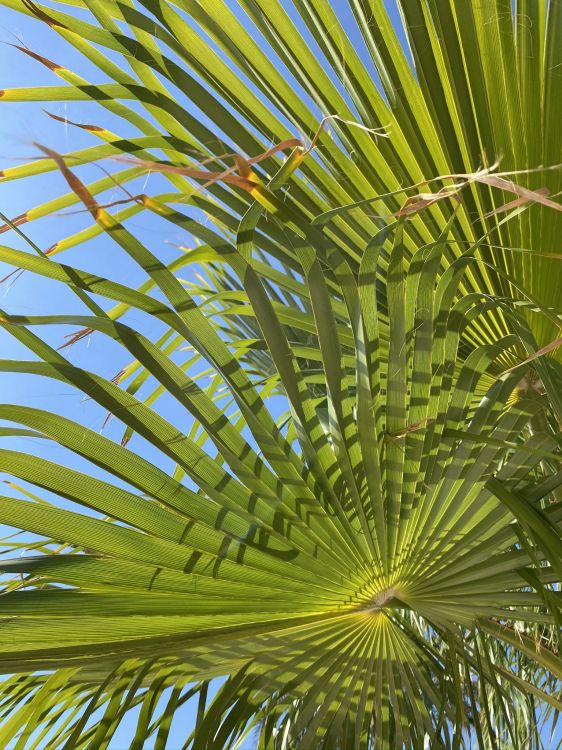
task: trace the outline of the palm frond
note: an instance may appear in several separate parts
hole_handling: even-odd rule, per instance
[[[0,260],[74,291],[82,306],[73,314],[17,316],[1,310],[0,324],[32,357],[0,360],[0,369],[69,384],[113,417],[121,442],[56,412],[25,405],[1,405],[2,437],[37,438],[66,449],[56,463],[35,448],[0,450],[0,467],[16,486],[0,500],[0,522],[25,532],[0,559],[4,576],[2,670],[0,738],[21,748],[106,748],[128,712],[139,711],[130,750],[153,738],[160,749],[168,742],[172,717],[191,701],[197,704],[195,725],[183,736],[185,750],[237,747],[254,732],[262,748],[308,748],[541,747],[542,726],[561,705],[559,644],[562,555],[560,499],[560,390],[558,266],[559,205],[560,7],[508,2],[399,2],[413,65],[381,0],[350,0],[344,12],[325,0],[241,0],[236,7],[214,0],[80,2],[60,10],[25,0],[2,1],[49,26],[99,69],[102,80],[92,82],[33,51],[20,49],[51,70],[63,84],[43,88],[5,89],[0,101],[94,101],[122,120],[123,132],[81,124],[100,144],[61,156],[44,144],[39,160],[3,170],[5,181],[60,171],[70,191],[5,222],[4,231],[26,235],[26,224],[64,209],[82,209],[94,222],[48,248],[0,246]],[[112,379],[72,362],[74,348],[56,349],[34,330],[71,325],[71,343],[92,332],[123,347],[125,367]],[[146,279],[136,290],[112,274],[96,275],[57,256],[98,235],[129,257]],[[126,222],[147,211],[187,237],[173,261],[159,258]],[[98,161],[105,176],[87,184],[75,169]],[[159,174],[156,194],[136,189],[147,169]],[[161,397],[174,403],[173,413],[157,410]],[[216,677],[224,679],[214,697],[208,694]],[[186,272],[202,263],[202,280]],[[117,184],[125,197],[107,198]]]

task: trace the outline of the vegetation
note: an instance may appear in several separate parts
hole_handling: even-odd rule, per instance
[[[562,58],[562,3],[557,0],[399,0],[403,29],[395,26],[384,0],[65,0],[48,6],[28,0],[1,0],[45,27],[45,50],[18,49],[62,79],[54,86],[3,90],[0,102],[98,102],[96,124],[78,124],[100,142],[62,156],[43,143],[39,160],[3,170],[5,182],[58,170],[69,191],[4,222],[5,237],[27,238],[27,223],[69,209],[84,210],[93,223],[49,247],[0,245],[0,261],[69,288],[77,297],[75,314],[23,317],[0,311],[2,327],[31,353],[28,360],[0,359],[1,370],[59,380],[96,402],[123,427],[120,442],[81,422],[35,406],[0,405],[3,438],[27,436],[64,447],[66,460],[54,464],[31,441],[28,453],[2,447],[0,463],[13,491],[0,499],[0,522],[24,533],[7,540],[0,564],[3,575],[0,711],[2,748],[106,749],[119,726],[130,724],[129,750],[167,747],[172,718],[190,700],[195,718],[183,739],[185,750],[236,748],[251,740],[264,749],[553,748],[562,677],[559,649],[562,567],[560,290]],[[100,235],[145,273],[141,287],[80,269],[82,244]],[[71,362],[87,335],[111,339],[124,349],[123,370],[112,380]],[[170,263],[128,221],[144,212],[186,238]],[[85,56],[101,77],[89,81],[45,56],[55,34]],[[72,325],[71,349],[51,347],[42,331]],[[77,172],[96,161],[105,175],[89,184]],[[125,134],[104,128],[104,110],[122,119]],[[143,193],[142,181],[149,170],[164,192]],[[166,397],[174,402],[173,417],[158,408]],[[91,473],[79,469],[73,455],[90,463]],[[58,255],[73,248],[72,265]],[[120,198],[105,200],[117,184]]]

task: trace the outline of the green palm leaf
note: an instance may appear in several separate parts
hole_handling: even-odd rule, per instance
[[[5,232],[73,205],[88,210],[95,223],[42,252],[0,246],[0,260],[70,288],[87,307],[72,315],[15,316],[2,310],[0,324],[32,354],[31,360],[3,359],[1,371],[51,378],[76,388],[120,422],[122,444],[66,417],[33,406],[0,405],[4,436],[37,436],[66,449],[67,463],[2,448],[0,466],[26,496],[0,498],[0,522],[37,536],[4,543],[15,555],[0,558],[7,588],[0,602],[3,620],[1,715],[0,738],[19,747],[106,748],[127,713],[139,710],[129,749],[167,746],[172,718],[190,699],[198,700],[196,726],[184,736],[185,749],[237,747],[253,731],[261,748],[372,748],[540,747],[540,724],[560,708],[559,587],[562,576],[559,352],[554,345],[561,323],[556,272],[560,222],[557,123],[559,111],[560,4],[551,0],[547,14],[530,2],[505,2],[400,2],[415,69],[411,66],[381,0],[351,0],[345,13],[324,0],[240,0],[236,11],[222,2],[81,2],[62,11],[22,0],[2,0],[49,26],[101,70],[103,82],[92,82],[32,52],[63,81],[53,87],[4,90],[2,101],[96,101],[126,123],[126,137],[99,126],[81,126],[104,143],[62,156],[44,146],[39,161],[3,170],[4,181],[60,169],[70,191],[4,223]],[[68,324],[118,343],[130,362],[114,381],[79,366],[31,329]],[[62,262],[56,255],[102,233],[145,273],[139,289]],[[198,241],[170,263],[160,259],[126,225],[131,215],[147,210]],[[104,207],[104,192],[115,183],[125,187],[148,169],[159,171],[173,192],[130,195]],[[112,174],[85,186],[74,167],[104,159]],[[373,60],[380,87],[348,35],[353,22]],[[182,268],[202,262],[207,284],[182,278]],[[177,420],[155,409],[161,395],[174,400]],[[136,311],[160,326],[155,336],[135,324]],[[74,468],[72,454],[99,468],[104,476]],[[281,393],[286,416],[278,418],[267,399]],[[214,698],[208,695],[209,680],[226,678]],[[43,501],[41,491],[71,503]],[[490,166],[501,155],[501,174]],[[22,558],[23,547],[40,553]]]

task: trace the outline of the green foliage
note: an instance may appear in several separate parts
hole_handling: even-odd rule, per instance
[[[562,98],[562,5],[510,0],[404,0],[400,5],[415,68],[411,66],[381,0],[349,0],[344,9],[326,0],[239,0],[236,13],[221,0],[72,0],[63,11],[24,0],[1,0],[47,25],[99,68],[104,82],[92,82],[27,49],[64,82],[53,87],[4,90],[1,101],[95,101],[139,131],[127,139],[98,125],[81,125],[103,144],[61,156],[43,144],[41,160],[3,170],[4,181],[59,170],[70,191],[5,222],[5,232],[77,204],[89,211],[94,224],[44,251],[0,246],[0,260],[71,289],[81,303],[77,314],[23,317],[0,311],[0,324],[32,354],[29,360],[0,360],[1,371],[46,377],[74,387],[115,417],[124,428],[121,444],[69,418],[31,406],[0,405],[1,436],[41,436],[105,470],[104,480],[29,452],[0,449],[0,466],[23,496],[0,498],[0,522],[39,536],[40,542],[10,540],[0,563],[5,589],[0,605],[3,624],[0,744],[23,748],[106,748],[125,715],[137,710],[129,750],[140,750],[151,737],[159,750],[167,746],[172,718],[190,700],[197,704],[195,725],[185,731],[185,750],[236,748],[253,735],[262,749],[538,748],[561,703],[560,584],[562,578],[560,422],[562,418],[558,273],[561,220],[558,122]],[[131,362],[113,381],[78,366],[33,329],[70,324],[79,329],[72,342],[92,332],[122,346]],[[101,234],[145,273],[139,289],[60,261],[59,254]],[[166,264],[126,222],[146,210],[197,242]],[[116,183],[123,188],[148,170],[160,172],[172,192],[135,195],[104,205],[103,194]],[[86,186],[74,168],[103,159],[112,172]],[[382,82],[378,85],[345,30],[354,22]],[[177,429],[156,407],[162,394],[173,400],[186,430]],[[176,467],[169,473],[143,455],[139,437]],[[134,323],[141,311],[165,331],[154,341]],[[74,503],[74,511],[48,502],[34,493],[43,490]],[[279,420],[268,405],[271,394],[281,395],[287,411]],[[205,270],[201,286],[181,276],[194,263]],[[208,686],[215,677],[226,678],[214,696]],[[176,89],[205,115],[183,106]]]

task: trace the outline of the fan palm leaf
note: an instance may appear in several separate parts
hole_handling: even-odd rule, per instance
[[[237,9],[222,2],[76,2],[61,10],[21,0],[2,0],[50,27],[100,69],[104,80],[92,83],[31,50],[21,49],[62,78],[62,86],[4,90],[2,101],[95,101],[123,120],[124,134],[81,124],[103,144],[61,156],[43,145],[40,160],[3,170],[4,181],[60,170],[70,191],[5,222],[4,232],[74,205],[89,211],[95,223],[44,251],[0,246],[0,260],[73,289],[87,309],[71,315],[15,316],[2,310],[1,325],[34,355],[32,360],[1,360],[0,369],[69,383],[121,422],[123,445],[73,420],[39,408],[3,404],[4,435],[43,437],[102,470],[103,476],[21,451],[1,449],[0,464],[27,499],[6,495],[0,502],[0,521],[40,538],[7,543],[12,551],[35,547],[38,555],[3,559],[0,568],[9,579],[0,606],[5,621],[0,667],[8,677],[1,692],[2,741],[19,747],[106,748],[127,712],[139,709],[131,750],[153,737],[165,748],[173,715],[189,700],[198,700],[197,720],[185,748],[233,748],[255,730],[261,747],[383,748],[541,746],[540,723],[560,708],[559,583],[561,578],[558,333],[561,321],[556,280],[560,147],[555,135],[559,103],[560,4],[509,3],[401,2],[414,68],[381,1],[353,0],[341,12],[326,1],[241,0]],[[33,331],[68,324],[118,342],[132,362],[114,381],[79,366]],[[140,289],[59,261],[56,255],[104,232],[146,273]],[[129,217],[148,210],[198,241],[167,265],[125,226]],[[159,172],[174,190],[147,196],[133,182],[148,169]],[[112,171],[87,186],[73,168],[100,160]],[[206,263],[209,289],[181,277],[182,267]],[[161,394],[175,400],[182,426],[152,408]],[[129,320],[139,310],[160,326],[156,342]],[[271,392],[281,393],[288,414],[280,420],[267,405]],[[116,184],[135,191],[105,206],[104,195]],[[362,38],[381,83],[355,49]],[[207,690],[214,677],[228,677],[212,699]],[[541,379],[521,381],[529,363]],[[72,503],[44,501],[41,490]]]
[[[532,478],[542,459],[559,463],[556,435],[528,430],[533,418],[549,406],[542,396],[508,401],[520,374],[508,371],[475,406],[475,385],[517,340],[513,334],[461,356],[461,333],[469,321],[499,306],[527,333],[524,318],[504,302],[477,293],[455,300],[460,279],[469,263],[439,269],[446,236],[406,257],[402,219],[375,236],[365,252],[356,278],[337,250],[321,263],[313,245],[301,245],[298,255],[309,292],[322,364],[328,416],[322,425],[292,348],[259,275],[240,253],[230,258],[248,297],[287,398],[297,440],[290,442],[276,426],[257,386],[175,276],[135,237],[101,208],[90,205],[113,239],[147,271],[167,302],[49,259],[3,248],[3,258],[83,292],[94,291],[163,319],[208,361],[237,404],[244,426],[238,425],[172,359],[134,328],[104,315],[15,317],[3,312],[2,325],[39,359],[28,361],[3,360],[3,370],[54,378],[80,389],[177,465],[200,491],[194,492],[133,451],[73,421],[38,408],[4,405],[0,417],[63,446],[113,475],[113,483],[24,452],[2,449],[1,465],[14,477],[98,512],[95,517],[43,503],[5,496],[0,507],[2,522],[70,546],[71,553],[4,560],[2,571],[24,575],[24,585],[2,597],[6,639],[1,664],[5,672],[71,670],[72,682],[52,705],[58,718],[61,701],[82,699],[86,685],[105,680],[59,742],[106,741],[142,684],[149,692],[163,668],[174,682],[173,705],[188,682],[236,673],[207,711],[192,746],[222,747],[275,699],[274,719],[300,747],[376,743],[421,746],[433,734],[456,745],[468,719],[468,683],[478,674],[480,712],[488,699],[488,685],[506,716],[493,724],[509,726],[506,690],[525,691],[559,708],[550,689],[494,662],[488,651],[490,638],[518,650],[556,686],[562,672],[555,639],[559,605],[550,585],[561,577],[559,506],[547,501],[561,479]],[[186,434],[110,380],[76,366],[29,328],[70,322],[109,336],[126,348],[200,425],[218,452],[214,458]],[[345,301],[356,364],[353,384],[342,366],[342,334],[335,320],[328,278]],[[53,687],[49,680],[26,700],[8,704],[15,713],[5,732],[31,724]],[[387,286],[380,295],[375,284],[377,261],[389,233],[392,237]],[[85,720],[111,684],[104,718],[90,734],[82,732]],[[378,305],[387,307],[388,346],[379,345]],[[84,187],[65,167],[65,176],[86,201]],[[294,709],[279,715],[284,700]],[[523,622],[523,632],[509,630]]]

